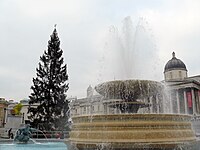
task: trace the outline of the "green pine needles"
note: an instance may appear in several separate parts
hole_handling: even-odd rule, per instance
[[[67,81],[68,80],[67,67],[62,56],[63,52],[60,48],[60,41],[57,32],[55,28],[48,43],[48,49],[44,51],[44,54],[40,58],[39,66],[36,70],[36,78],[33,78],[33,84],[31,87],[32,92],[30,96],[29,107],[28,113],[30,114],[30,120],[33,127],[42,129],[43,130],[50,130],[54,129],[59,130],[63,130],[67,128],[68,114],[67,114],[69,109],[68,102],[66,98],[66,93],[69,87]]]

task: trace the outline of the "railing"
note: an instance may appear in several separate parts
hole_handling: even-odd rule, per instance
[[[60,139],[69,138],[69,131],[35,131],[37,132],[33,132],[31,136],[33,137],[31,138],[37,138],[35,139],[44,138],[55,138]]]

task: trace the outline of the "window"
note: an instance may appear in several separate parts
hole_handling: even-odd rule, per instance
[[[173,77],[172,72],[170,72],[170,79],[174,78]]]
[[[84,105],[84,113],[86,113],[86,107]]]
[[[92,112],[94,112],[94,106],[92,106]]]
[[[180,70],[179,73],[179,78],[182,78],[182,74]]]

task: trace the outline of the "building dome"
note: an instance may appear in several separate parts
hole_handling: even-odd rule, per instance
[[[173,52],[172,55],[172,59],[168,61],[166,65],[165,64],[164,72],[166,72],[171,70],[180,69],[178,70],[183,70],[187,71],[186,66],[181,60],[176,58],[175,56],[175,52]]]
[[[176,58],[175,55],[174,51],[172,54],[172,59],[168,61],[166,65],[165,66],[164,71],[165,81],[172,81],[185,80],[183,79],[187,78],[187,71],[186,66],[181,60]]]

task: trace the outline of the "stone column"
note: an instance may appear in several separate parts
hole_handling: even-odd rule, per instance
[[[185,114],[188,114],[188,107],[187,100],[186,91],[184,89],[184,102],[185,110]]]
[[[196,108],[195,95],[193,87],[191,90],[192,94],[192,102],[193,110],[193,114],[196,114]]]
[[[177,102],[176,100],[177,104],[177,113],[180,113],[180,102],[178,90],[176,90],[176,98]]]
[[[200,113],[200,94],[198,90],[198,106],[199,110],[198,111],[198,116]]]

